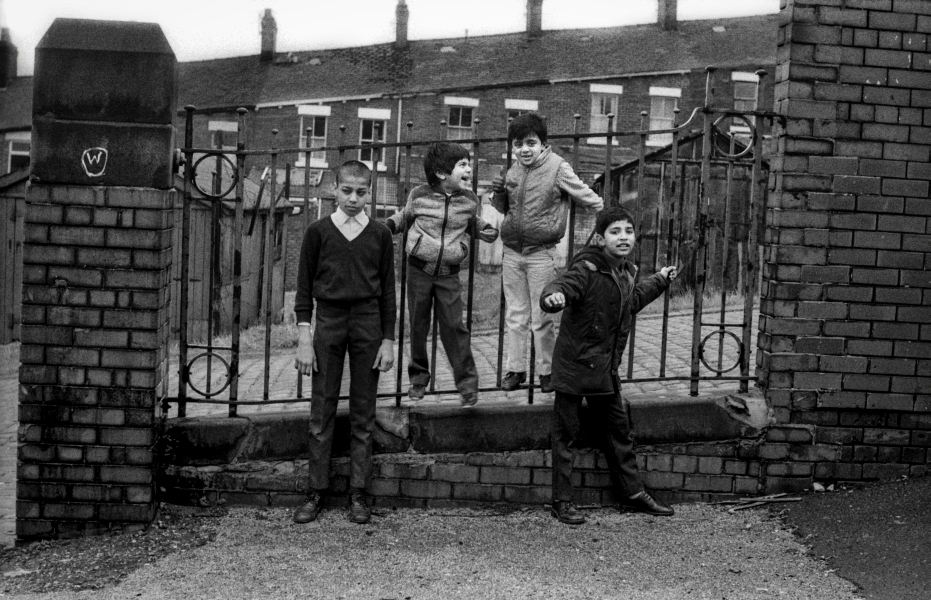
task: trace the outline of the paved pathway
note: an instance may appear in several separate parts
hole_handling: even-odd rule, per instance
[[[17,443],[18,351],[13,359],[0,364],[0,545],[12,545],[15,533],[15,500]],[[660,374],[661,337],[662,320],[657,316],[645,316],[638,321],[633,367],[633,378],[655,378]],[[684,314],[669,319],[666,376],[689,376],[692,316]],[[297,377],[293,365],[293,350],[275,351],[271,359],[269,374],[269,400],[297,397]],[[491,388],[496,386],[498,351],[498,337],[496,333],[473,335],[473,348],[482,387]],[[264,391],[264,361],[261,355],[243,356],[239,398],[243,400],[262,400]],[[622,384],[628,394],[644,393],[687,394],[689,381],[667,381],[663,382],[632,382]],[[271,411],[304,409],[308,406],[304,402],[238,406],[238,414],[245,415]],[[527,403],[527,390],[506,393],[496,390],[482,393],[479,402],[512,403]],[[437,353],[436,390],[454,389],[451,370],[441,348]],[[188,403],[186,416],[223,415],[229,413],[226,405]],[[701,381],[699,393],[737,389],[737,381]],[[194,367],[191,380],[200,389],[206,388],[206,361],[200,360]],[[457,393],[429,394],[421,404],[458,403]],[[396,368],[381,376],[379,392],[393,393],[396,388]],[[724,346],[723,365],[736,363],[738,350],[732,339]],[[170,395],[177,396],[177,356],[173,356],[169,385]],[[215,389],[221,385],[226,373],[217,361],[211,375]],[[536,391],[535,403],[552,402],[552,394],[542,394]],[[727,322],[740,321],[742,311],[729,311]],[[709,342],[709,364],[717,355],[717,346]],[[343,392],[348,391],[348,364],[344,371]],[[310,381],[304,377],[304,397],[309,395]],[[394,405],[395,399],[391,397],[379,400],[383,405]],[[402,391],[407,392],[407,373],[402,375]],[[177,416],[177,405],[171,405],[169,417]],[[756,348],[755,325],[750,348]],[[626,355],[621,377],[627,374]],[[223,392],[217,399],[228,399],[228,392]],[[714,375],[703,367],[702,376]],[[405,350],[405,371],[410,356]],[[717,312],[714,317],[708,315],[706,319],[717,320]],[[705,328],[705,334],[713,329]]]

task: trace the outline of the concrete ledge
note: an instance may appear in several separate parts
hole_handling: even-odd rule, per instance
[[[508,452],[550,448],[552,403],[529,405],[481,405],[468,409],[455,406],[427,406],[380,408],[376,411],[375,454],[410,452],[425,454],[482,452]],[[259,460],[266,461],[306,458],[309,411],[288,411],[271,414],[232,418],[210,417],[175,419],[167,421],[163,439],[164,463],[178,466],[224,464]],[[741,395],[692,397],[658,396],[629,397],[634,433],[639,444],[686,443],[733,439],[756,435],[767,425],[765,404],[761,396]],[[341,407],[337,413],[333,456],[348,456],[349,424],[348,407]],[[581,447],[593,445],[584,432],[592,429],[583,406]]]

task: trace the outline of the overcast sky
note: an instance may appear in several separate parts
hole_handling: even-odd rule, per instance
[[[289,51],[364,45],[393,41],[395,34],[395,8],[398,0],[0,0],[0,26],[10,29],[12,40],[19,50],[19,75],[32,75],[35,46],[56,17],[123,20],[159,23],[178,60],[186,61],[259,53],[260,21],[264,8],[272,8],[278,28],[277,51]],[[526,0],[407,0],[410,12],[409,39],[423,39],[483,35],[520,31],[525,28]],[[656,0],[543,0],[543,29],[602,27],[652,22],[656,21]],[[752,15],[779,12],[779,0],[678,0],[680,20]]]

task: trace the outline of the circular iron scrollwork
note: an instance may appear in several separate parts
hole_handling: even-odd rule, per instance
[[[745,349],[743,344],[739,337],[733,333],[722,328],[707,334],[701,341],[699,345],[699,358],[704,366],[713,372],[720,375],[729,372],[740,366],[743,361]],[[719,369],[711,366],[706,359],[704,353],[706,343],[711,337],[717,335],[722,336],[719,343],[723,343],[724,336],[730,336],[736,343],[739,351],[737,359],[733,365],[724,369]]]
[[[193,163],[192,167],[191,180],[196,190],[205,197],[212,199],[222,199],[231,193],[237,185],[239,176],[235,165],[226,154],[218,152],[205,153]],[[209,158],[219,158],[230,166],[231,180],[228,188],[217,194],[206,191],[200,187],[196,174],[198,168],[203,161]],[[221,172],[224,170],[221,165]]]
[[[199,389],[190,381],[190,377],[188,377],[188,386],[195,392],[207,398],[220,394],[231,384],[231,371],[229,363],[223,357],[216,353],[211,351],[206,351],[192,358],[188,363],[188,373],[191,373],[191,368],[195,362],[202,358],[210,356],[217,358],[223,364],[226,371],[226,380],[223,386],[213,392],[206,392]]]
[[[716,153],[725,157],[733,159],[744,157],[752,151],[757,135],[757,131],[754,123],[746,115],[738,114],[726,114],[715,120],[712,126],[713,130],[720,131],[719,124],[723,121],[730,119],[742,122],[749,130],[750,139],[743,149],[737,152],[733,153],[729,149],[722,149],[717,143],[713,143],[712,145]],[[733,134],[724,131],[724,135],[729,139],[734,140]]]

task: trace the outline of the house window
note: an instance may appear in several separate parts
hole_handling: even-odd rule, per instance
[[[323,116],[303,115],[301,118],[301,124],[300,147],[307,148],[325,146],[327,138],[327,117]],[[326,167],[326,151],[317,151],[310,153],[310,158],[311,164],[318,165],[322,167]]]
[[[210,133],[210,147],[215,149],[230,150],[236,150],[238,126],[237,122],[219,121],[208,121],[208,129]]]
[[[608,132],[609,114],[618,115],[621,94],[623,93],[623,85],[590,84],[590,90],[592,98],[590,121],[590,132]],[[588,143],[597,144],[606,144],[606,138],[589,138]]]
[[[681,95],[681,89],[675,88],[651,87],[649,91],[651,98],[650,121],[649,130],[672,129],[674,121],[674,112],[678,105],[678,100]],[[647,145],[654,146],[664,146],[672,143],[673,134],[670,132],[650,135],[647,140]]]
[[[7,172],[12,172],[27,168],[30,164],[30,154],[31,144],[28,133],[27,132],[24,140],[20,135],[9,140],[8,153],[8,167]]]
[[[369,144],[384,143],[386,139],[387,122],[390,118],[390,109],[359,108],[358,114],[360,121],[360,144]],[[367,163],[371,168],[374,163],[378,163],[378,170],[385,170],[384,157],[384,151],[380,148],[362,148],[359,152],[359,160]]]
[[[518,116],[528,113],[538,111],[538,101],[534,100],[508,99],[505,99],[505,106],[508,122]]]
[[[368,144],[383,143],[385,139],[386,122],[381,120],[363,119],[361,122],[360,144]],[[382,163],[383,149],[361,148],[359,155],[359,160],[371,163],[376,161]]]
[[[474,128],[473,123],[474,111],[479,105],[479,100],[474,98],[454,97],[448,96],[444,98],[444,103],[447,107],[447,139],[452,140],[470,139],[474,137]]]
[[[305,148],[327,146],[327,123],[331,113],[331,107],[319,105],[299,105],[298,112],[301,117],[300,122],[299,143],[300,147]],[[328,168],[326,151],[310,152],[310,166],[320,168]],[[306,155],[302,154],[297,158],[297,164],[302,166]]]
[[[758,86],[759,76],[754,73],[732,72],[731,77],[733,85],[734,103],[734,110],[743,113],[755,111],[758,106]],[[730,132],[740,136],[749,136],[750,128],[741,120],[731,120]],[[747,118],[751,124],[755,124],[755,117],[748,114]]]

